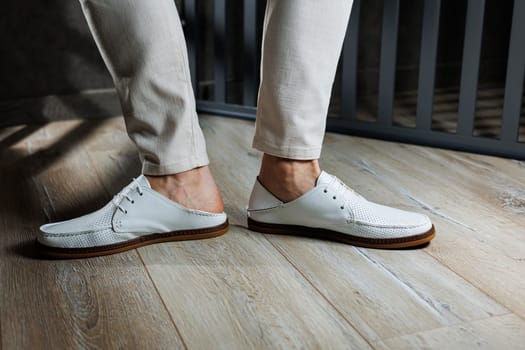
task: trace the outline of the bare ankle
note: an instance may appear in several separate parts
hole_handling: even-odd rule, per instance
[[[159,176],[146,175],[153,190],[158,192],[173,201],[188,208],[219,213],[223,211],[224,205],[219,191],[208,166],[203,166],[179,173]]]
[[[273,194],[282,201],[287,202],[295,199],[313,188],[318,177],[321,171],[317,160],[297,160],[282,158],[264,154],[259,175],[259,181]]]

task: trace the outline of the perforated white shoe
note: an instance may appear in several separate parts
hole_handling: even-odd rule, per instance
[[[112,254],[154,243],[215,237],[223,234],[229,229],[226,213],[213,213],[190,209],[184,207],[170,200],[152,189],[146,177],[141,175],[122,190],[104,207],[92,213],[71,220],[43,225],[37,239],[37,243],[42,253],[51,257],[66,258],[75,258],[88,257]]]
[[[388,249],[403,248],[423,245],[433,239],[435,235],[434,227],[429,218],[424,215],[397,209],[373,203],[369,201],[349,188],[336,177],[323,171],[317,180],[316,186],[311,190],[293,201],[284,203],[264,188],[260,182],[256,180],[249,202],[248,213],[248,227],[255,231],[265,233],[306,236],[333,240],[358,246]]]

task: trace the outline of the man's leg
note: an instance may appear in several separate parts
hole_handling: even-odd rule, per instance
[[[148,178],[153,188],[167,197],[187,207],[220,213],[223,209],[222,200],[209,170],[205,142],[198,122],[191,82],[185,41],[177,10],[172,0],[145,1],[141,0],[81,0],[82,8],[96,42],[115,83],[120,99],[128,133],[137,146],[143,166],[143,172]]]
[[[313,0],[302,1],[294,0],[287,1],[269,0],[266,9],[261,68],[261,84],[259,93],[256,130],[253,146],[264,153],[259,180],[275,195],[285,201],[290,201],[313,187],[320,172],[317,160],[320,156],[332,86],[352,6],[352,0],[317,1]]]
[[[253,230],[270,233],[318,236],[357,245],[380,248],[397,248],[421,245],[434,238],[434,229],[429,219],[424,215],[403,211],[369,202],[333,176],[321,171],[317,160],[320,156],[332,86],[351,10],[352,0],[268,0],[264,25],[264,29],[261,83],[259,93],[256,129],[253,146],[264,153],[260,173],[252,191],[248,211],[248,225]]]
[[[144,173],[119,192],[106,206],[88,215],[62,222],[48,224],[41,227],[38,239],[42,252],[55,257],[85,257],[110,254],[157,242],[214,237],[226,232],[228,225],[221,198],[209,169],[204,137],[198,123],[190,77],[184,37],[174,0],[81,0],[82,8],[104,60],[112,76],[120,98],[128,134],[138,147]]]

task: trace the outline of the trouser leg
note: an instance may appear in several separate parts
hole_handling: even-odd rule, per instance
[[[261,84],[259,90],[256,129],[253,147],[267,154],[290,159],[316,159],[320,156],[332,86],[352,6],[352,0],[268,0],[264,22],[261,71]]]
[[[191,82],[185,41],[179,17],[173,0],[80,0],[87,21],[104,60],[112,76],[120,99],[128,133],[137,146],[143,165],[143,173],[149,175],[161,175],[177,173],[208,164],[205,142],[198,122]]]

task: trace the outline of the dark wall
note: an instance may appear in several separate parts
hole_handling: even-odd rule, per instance
[[[21,1],[13,0],[3,0],[0,16],[0,124],[10,124],[29,120],[40,121],[50,119],[83,116],[85,111],[96,117],[116,112],[115,95],[99,89],[112,88],[112,83],[87,27],[78,1],[64,0],[48,0],[44,1],[30,0]],[[88,96],[78,97],[79,92],[89,92]],[[58,94],[59,98],[45,97]]]
[[[24,1],[12,0],[3,0],[2,5],[2,13],[0,21],[0,50],[2,62],[0,73],[2,80],[0,87],[0,96],[4,99],[39,96],[50,94],[66,94],[96,87],[111,87],[111,81],[107,74],[84,20],[78,1],[56,0],[39,1],[35,0]]]

